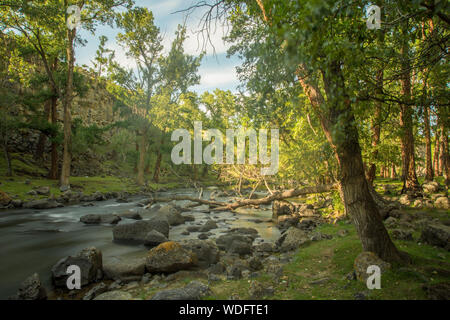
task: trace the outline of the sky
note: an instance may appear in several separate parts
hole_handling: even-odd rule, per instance
[[[227,34],[228,28],[223,24],[219,24],[215,30],[212,30],[211,38],[214,48],[211,44],[207,44],[205,48],[203,39],[195,32],[201,29],[199,25],[203,13],[205,9],[199,8],[187,16],[187,12],[175,12],[188,8],[200,0],[136,0],[136,6],[145,7],[152,11],[155,19],[155,25],[160,28],[160,32],[164,37],[164,53],[168,52],[171,42],[175,38],[175,34],[178,24],[182,24],[186,21],[188,39],[186,41],[184,47],[187,54],[197,56],[206,48],[206,53],[199,69],[199,74],[201,77],[200,84],[193,87],[190,89],[200,94],[206,91],[212,91],[217,88],[237,92],[238,81],[235,67],[240,65],[241,61],[236,57],[226,58],[226,52],[229,46],[221,39]],[[103,35],[109,38],[106,47],[116,52],[115,58],[122,66],[133,67],[133,63],[126,57],[125,52],[122,48],[116,41],[116,36],[121,30],[105,26],[99,26],[94,35],[84,30],[79,31],[79,35],[88,43],[83,47],[77,47],[75,52],[77,65],[83,65],[92,66],[92,61],[98,48],[99,42],[98,38]]]

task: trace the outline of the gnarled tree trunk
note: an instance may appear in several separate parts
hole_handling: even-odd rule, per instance
[[[333,148],[339,165],[339,179],[340,189],[346,211],[353,220],[364,250],[373,252],[386,261],[403,261],[404,257],[396,248],[391,240],[381,219],[379,211],[370,193],[368,184],[365,176],[358,134],[352,109],[344,87],[345,83],[339,63],[335,62],[329,68],[330,72],[322,73],[328,99],[327,108],[323,108],[325,101],[316,83],[308,78],[305,66],[299,66],[299,80],[318,116],[326,136]],[[333,134],[334,130],[339,134]]]

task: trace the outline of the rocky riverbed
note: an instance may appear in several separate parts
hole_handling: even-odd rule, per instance
[[[251,228],[257,231],[253,244],[266,242],[273,243],[279,238],[279,231],[272,223],[270,206],[256,210],[241,209],[239,213],[223,212],[210,213],[208,206],[187,207],[188,201],[155,204],[149,210],[141,207],[148,203],[147,197],[138,196],[129,198],[109,199],[103,198],[98,201],[82,202],[78,204],[42,210],[25,208],[3,211],[0,220],[0,238],[3,244],[0,249],[2,257],[7,257],[0,266],[0,298],[6,298],[15,293],[19,284],[26,278],[34,273],[38,273],[42,283],[50,292],[53,288],[51,269],[62,257],[75,255],[84,248],[95,247],[102,252],[104,264],[141,259],[145,257],[149,248],[165,240],[173,241],[211,239],[212,241],[234,228]],[[170,232],[159,234],[165,238],[159,239],[156,231],[146,239],[148,231],[153,230],[151,221],[154,216],[167,216]],[[195,190],[186,189],[176,191],[160,192],[158,196],[167,197],[178,195],[194,196]],[[205,190],[204,197],[208,198],[215,190]],[[219,198],[224,201],[229,198]]]
[[[240,209],[235,212],[215,212],[206,205],[195,205],[189,201],[173,201],[149,205],[149,198],[136,197],[98,202],[43,211],[32,211],[25,209],[4,214],[0,223],[4,245],[2,249],[4,256],[13,257],[2,265],[2,293],[16,299],[118,299],[122,300],[135,299],[144,288],[158,289],[151,299],[197,299],[212,294],[205,282],[193,281],[183,287],[167,288],[174,281],[183,281],[187,279],[203,279],[211,283],[225,279],[229,280],[250,279],[249,293],[253,299],[272,295],[275,289],[250,280],[264,274],[280,280],[283,275],[283,266],[291,261],[295,251],[314,242],[333,239],[332,235],[317,231],[317,227],[327,221],[320,215],[320,209],[330,206],[329,199],[312,204],[276,201],[270,206]],[[392,203],[384,209],[386,217],[385,224],[392,233],[392,238],[413,241],[413,232],[422,231],[418,241],[449,250],[450,231],[447,223],[426,214],[401,211],[402,203]],[[367,264],[384,263],[371,253],[363,253],[355,261],[355,269],[352,278],[361,278]],[[81,290],[67,290],[67,268],[71,265],[78,265],[81,269]],[[208,190],[202,195],[206,198],[216,198],[221,201],[233,201],[232,197],[216,190]],[[180,190],[161,194],[165,198],[173,196],[194,196],[194,190]],[[346,237],[346,230],[341,230],[333,236]],[[25,279],[17,292],[17,285]]]

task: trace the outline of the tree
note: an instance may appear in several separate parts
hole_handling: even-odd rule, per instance
[[[63,133],[64,131],[63,153],[63,157],[60,182],[61,188],[70,188],[69,180],[70,176],[72,151],[71,148],[72,140],[71,125],[72,121],[71,116],[71,106],[73,98],[73,77],[75,60],[74,53],[74,43],[76,39],[77,27],[73,28],[66,28],[66,45],[67,75],[63,103],[64,124]],[[133,4],[133,0],[78,0],[69,3],[69,0],[64,0],[64,4],[63,9],[65,26],[70,17],[67,12],[69,5],[77,5],[81,12],[81,21],[87,30],[94,32],[98,23],[107,23],[112,26],[115,15],[114,9],[118,7],[123,7],[130,9]]]
[[[118,15],[117,24],[124,32],[118,34],[117,39],[127,52],[127,56],[133,59],[136,64],[136,70],[126,70],[116,63],[113,64],[113,79],[125,89],[118,92],[121,101],[130,108],[137,122],[137,128],[136,132],[139,140],[139,152],[137,182],[141,186],[145,184],[145,179],[144,175],[145,171],[146,156],[148,145],[148,135],[150,131],[152,121],[150,114],[154,96],[157,92],[157,86],[160,79],[160,72],[158,63],[163,47],[159,28],[154,25],[154,18],[152,12],[145,8],[138,7]]]
[[[257,57],[262,52],[259,43],[266,42],[275,43],[279,50],[272,52],[266,52],[262,55],[283,55],[285,60],[284,69],[296,72],[300,84],[321,124],[323,131],[335,154],[339,170],[338,179],[342,198],[347,212],[353,219],[364,249],[375,253],[386,261],[404,261],[404,255],[400,253],[392,242],[383,224],[378,210],[365,176],[355,115],[362,106],[358,101],[358,89],[361,85],[358,75],[364,74],[364,69],[368,56],[364,46],[367,41],[373,41],[373,37],[359,23],[362,19],[361,4],[346,4],[344,9],[337,1],[320,2],[312,1],[271,1],[271,7],[277,10],[266,10],[263,1],[249,1],[244,8],[237,3],[233,10],[232,21],[248,20],[247,29],[256,24],[266,36],[260,39],[249,39],[242,28],[234,31],[234,40],[245,42],[244,49],[240,53],[247,58],[243,69],[246,75],[251,74],[253,79],[265,80],[265,70],[269,70],[267,56]],[[270,70],[271,73],[280,71]]]

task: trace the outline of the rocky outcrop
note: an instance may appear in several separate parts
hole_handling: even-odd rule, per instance
[[[170,241],[161,244],[148,252],[146,262],[146,268],[148,272],[153,273],[168,273],[175,272],[181,270],[188,269],[197,265],[197,256],[191,251],[189,251],[184,248],[178,243]]]
[[[66,273],[69,266],[74,265],[78,266],[81,271],[81,287],[96,281],[102,278],[103,274],[102,254],[101,251],[93,247],[89,248],[85,248],[75,256],[69,256],[62,259],[53,266],[51,270],[53,283],[57,287],[66,287],[67,278],[71,276]]]
[[[169,289],[158,292],[153,296],[151,300],[199,300],[204,297],[211,295],[212,292],[208,286],[198,281],[192,281],[187,285],[183,288]]]

